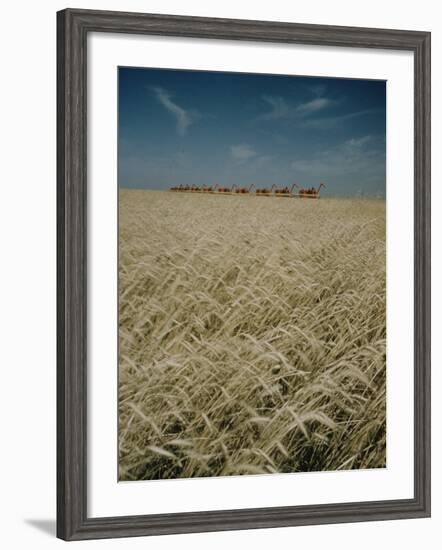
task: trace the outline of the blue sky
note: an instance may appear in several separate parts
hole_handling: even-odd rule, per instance
[[[181,184],[211,185],[217,183],[224,186],[236,185],[283,186],[295,182],[304,187],[326,182],[328,196],[365,195],[385,195],[386,82],[381,81],[157,69],[119,68],[119,119],[118,164],[119,186],[133,188],[162,189]]]

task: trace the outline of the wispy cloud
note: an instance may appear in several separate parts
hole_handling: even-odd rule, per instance
[[[284,118],[290,115],[291,109],[285,99],[281,97],[271,96],[265,95],[261,98],[270,106],[270,110],[257,117],[261,120],[275,120],[279,119]]]
[[[308,86],[308,88],[315,96],[320,97],[324,95],[327,89],[325,84],[318,84],[314,85]]]
[[[172,100],[172,94],[163,88],[159,87],[153,87],[152,90],[158,100],[164,108],[176,118],[176,128],[177,132],[180,136],[184,136],[186,134],[187,130],[195,121],[195,116],[190,111],[185,109]]]
[[[239,145],[234,145],[230,147],[230,151],[231,155],[235,160],[242,161],[246,161],[256,156],[257,154],[255,150],[249,145],[245,144],[237,144]]]
[[[374,139],[371,135],[367,135],[359,138],[352,138],[346,141],[344,144],[346,148],[355,149],[356,149],[360,148],[369,143]]]
[[[376,108],[372,108],[374,109],[369,109],[357,111],[352,113],[348,113],[344,115],[339,115],[327,117],[323,117],[310,119],[303,121],[303,125],[310,128],[327,130],[335,127],[349,120],[365,116],[379,114],[383,110]]]
[[[325,97],[319,97],[309,101],[301,104],[296,107],[295,112],[301,115],[308,115],[324,109],[334,103],[329,99]]]
[[[356,138],[352,138],[334,146],[307,157],[294,159],[291,164],[291,168],[302,175],[315,178],[320,178],[326,181],[335,178],[353,178],[355,186],[361,180],[367,182],[383,184],[385,180],[385,143],[382,138],[367,135]]]
[[[290,104],[282,97],[265,95],[261,97],[270,107],[270,109],[258,117],[259,120],[276,120],[286,118],[303,118],[322,110],[330,106],[334,103],[330,98],[319,96],[305,102],[294,105]]]

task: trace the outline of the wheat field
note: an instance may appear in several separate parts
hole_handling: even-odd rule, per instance
[[[386,362],[385,201],[364,199],[300,199],[246,196],[223,196],[120,189],[119,226],[119,480],[132,480],[316,471],[386,467]]]

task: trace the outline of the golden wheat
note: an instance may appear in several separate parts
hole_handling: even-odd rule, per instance
[[[153,479],[385,467],[386,454],[385,393],[386,364],[385,271],[385,202],[380,200],[332,199],[315,200],[179,194],[156,191],[120,190],[119,281],[119,459],[121,480]]]

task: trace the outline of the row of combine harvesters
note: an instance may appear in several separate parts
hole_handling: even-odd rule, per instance
[[[317,188],[313,187],[309,188],[301,188],[294,182],[291,188],[287,187],[277,188],[275,184],[270,188],[257,188],[253,194],[252,189],[255,184],[251,184],[248,188],[244,187],[239,187],[235,184],[231,187],[218,187],[218,183],[214,187],[202,185],[202,187],[196,186],[182,185],[170,188],[170,191],[176,192],[193,193],[201,193],[221,195],[252,195],[270,197],[282,197],[307,198],[320,199],[320,189],[326,185],[322,182]]]

